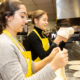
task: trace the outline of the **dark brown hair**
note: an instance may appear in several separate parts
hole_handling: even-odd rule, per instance
[[[58,31],[60,27],[61,26],[55,26],[56,31]]]
[[[8,16],[12,16],[16,13],[14,12],[20,9],[20,7],[19,6],[23,3],[18,0],[6,0],[0,4],[0,35],[2,32],[3,28],[6,28],[7,22],[6,18],[4,17],[6,16],[10,17]]]
[[[48,13],[43,10],[37,10],[33,12],[29,12],[28,14],[28,18],[32,18],[32,23],[35,24],[34,20],[35,18],[39,20],[40,18],[43,14],[47,14]]]

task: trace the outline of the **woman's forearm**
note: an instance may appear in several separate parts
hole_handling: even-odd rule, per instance
[[[49,58],[50,57],[48,57],[44,58],[44,59],[40,61],[35,63],[34,66],[35,73],[36,72],[40,70],[51,61]]]
[[[59,48],[58,47],[54,48],[51,52],[50,55],[40,61],[35,63],[34,67],[35,71],[36,72],[43,68],[46,64],[50,63],[55,56],[59,51]]]

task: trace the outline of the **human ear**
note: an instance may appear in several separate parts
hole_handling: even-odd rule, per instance
[[[12,20],[12,16],[5,16],[5,17],[7,21],[11,21]]]
[[[38,21],[35,17],[34,21],[36,25],[38,22]]]

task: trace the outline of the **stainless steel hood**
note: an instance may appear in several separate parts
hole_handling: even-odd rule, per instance
[[[69,27],[69,26],[74,28],[75,33],[73,34],[75,35],[73,35],[69,38],[67,42],[69,42],[69,43],[73,41],[80,41],[80,0],[56,0],[57,16],[57,26],[64,27]]]
[[[56,0],[56,4],[57,12],[57,19],[61,19],[74,18],[80,17],[79,14],[79,4],[80,0],[79,1],[77,0]]]

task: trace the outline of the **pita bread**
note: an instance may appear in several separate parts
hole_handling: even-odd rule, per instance
[[[69,69],[76,70],[80,70],[80,65],[73,65],[69,66]]]
[[[80,77],[80,71],[76,71],[73,75],[75,77]]]
[[[68,64],[80,64],[80,60],[76,60],[74,61],[69,61]]]

